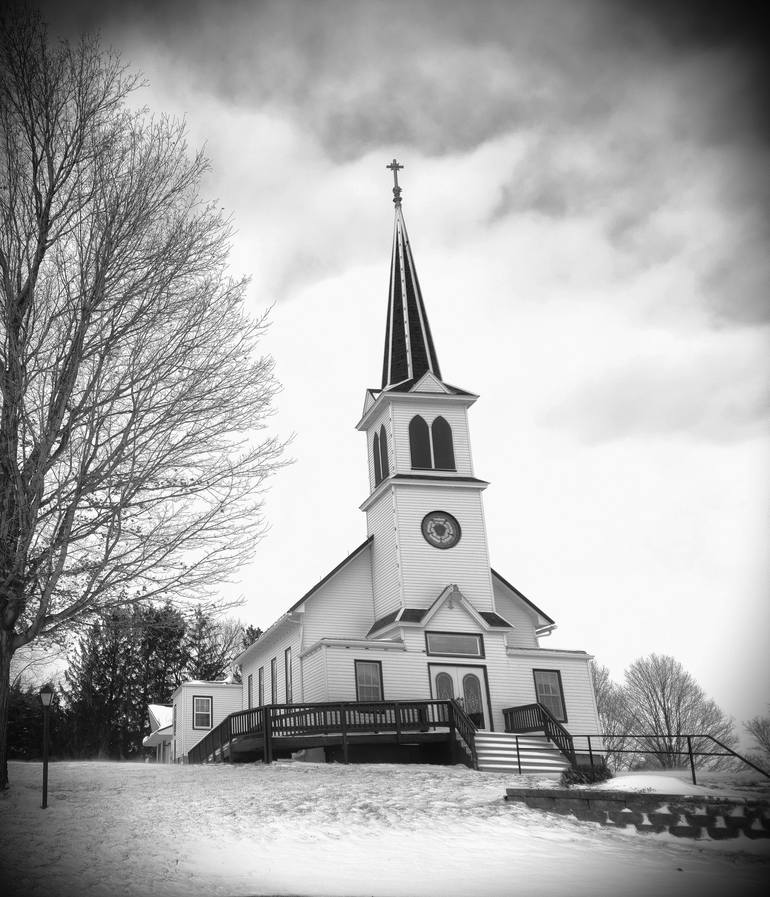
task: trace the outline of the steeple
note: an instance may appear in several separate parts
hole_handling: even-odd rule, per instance
[[[429,370],[440,380],[441,375],[419,284],[401,207],[401,188],[398,183],[398,171],[404,167],[395,159],[385,167],[393,171],[395,216],[383,369],[382,388],[386,389],[406,381],[416,381]]]

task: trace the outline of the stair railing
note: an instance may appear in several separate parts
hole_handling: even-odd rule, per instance
[[[503,709],[506,732],[513,732],[542,731],[545,735],[560,751],[569,761],[573,768],[577,765],[573,736],[553,716],[545,706],[538,702],[528,705]]]
[[[475,741],[476,726],[456,699],[450,699],[450,710],[451,720],[458,736],[466,747],[470,755],[473,769],[478,770],[478,759]]]

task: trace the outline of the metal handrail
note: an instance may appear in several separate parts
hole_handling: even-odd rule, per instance
[[[667,756],[687,757],[693,784],[697,784],[696,777],[695,757],[733,757],[765,777],[770,779],[770,772],[757,765],[710,734],[704,733],[656,733],[652,734],[620,733],[573,734],[573,740],[585,739],[591,768],[595,766],[593,754],[597,753],[605,763],[604,756],[614,754],[649,754]],[[645,739],[653,743],[662,739],[668,739],[673,742],[680,742],[687,745],[681,749],[669,747],[663,750],[644,744]],[[693,742],[699,740],[707,740],[721,747],[721,751],[703,751],[693,747]],[[631,748],[608,746],[603,742],[614,739],[621,739],[624,744],[629,739],[636,739],[636,746]],[[598,750],[593,744],[592,739],[602,739],[602,745]],[[662,763],[660,768],[666,768]]]

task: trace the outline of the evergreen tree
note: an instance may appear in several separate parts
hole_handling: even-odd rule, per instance
[[[187,674],[189,678],[208,681],[222,679],[233,673],[233,662],[241,651],[244,632],[242,625],[236,620],[216,620],[197,606],[189,627],[186,641],[188,656]]]

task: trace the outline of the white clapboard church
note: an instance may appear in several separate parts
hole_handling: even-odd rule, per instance
[[[358,429],[365,436],[369,476],[368,493],[361,507],[367,523],[364,542],[291,606],[238,658],[242,679],[238,710],[233,712],[236,685],[195,683],[181,687],[175,696],[177,726],[172,751],[175,760],[264,759],[288,755],[332,759],[464,761],[481,769],[513,768],[538,747],[558,769],[575,760],[571,735],[600,732],[587,654],[583,651],[541,648],[541,640],[556,627],[553,619],[525,596],[490,564],[482,496],[489,483],[476,476],[470,446],[468,413],[478,396],[443,379],[404,222],[397,162],[393,161],[395,218],[381,387],[366,390]]]

